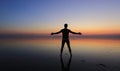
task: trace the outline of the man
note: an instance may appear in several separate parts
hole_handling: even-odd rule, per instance
[[[76,33],[78,32],[74,32],[69,29],[67,29],[68,25],[69,24],[64,24],[64,29],[61,29],[60,31],[53,33],[50,34],[52,35],[62,33],[62,40],[61,53],[60,54],[61,56],[63,51],[64,45],[66,42],[70,53],[71,56],[72,54],[70,46],[69,35],[69,33],[76,34],[80,34],[81,36],[81,33],[80,32]]]

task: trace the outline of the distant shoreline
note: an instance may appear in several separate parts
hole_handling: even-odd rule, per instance
[[[34,38],[47,39],[55,38],[58,39],[62,37],[59,35],[54,36],[48,35],[41,35],[27,34],[0,34],[0,39],[36,39]],[[120,41],[120,34],[116,35],[77,35],[73,36],[75,35],[70,35],[71,40],[73,38],[80,38],[91,39],[89,38],[96,39],[119,39]]]

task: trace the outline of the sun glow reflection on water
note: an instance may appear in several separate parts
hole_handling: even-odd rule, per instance
[[[115,56],[119,56],[120,52],[120,40],[103,39],[83,39],[77,38],[79,39],[70,39],[71,43],[70,41],[71,45],[71,48],[73,52],[73,54],[84,54],[82,53],[86,54],[91,55],[89,54],[95,55],[99,55],[99,54],[103,56],[104,55],[111,55],[111,54]],[[49,52],[53,52],[52,53],[54,52],[58,54],[59,54],[59,52],[61,45],[61,39],[57,39],[53,38],[51,39],[12,39],[0,40],[1,45],[9,46],[13,46],[17,48],[16,46],[20,46],[24,49],[29,49],[31,47],[33,49],[44,49],[49,55]],[[65,48],[63,48],[67,51],[66,52],[69,50],[66,50],[66,46],[67,47],[65,43]],[[27,48],[24,46],[28,46]]]
[[[73,54],[72,63],[72,68],[75,69],[81,70],[82,69],[79,69],[81,65],[80,61],[84,62],[82,61],[86,62],[81,66],[86,67],[87,65],[88,69],[90,66],[91,68],[95,66],[96,64],[103,63],[110,67],[115,67],[111,70],[116,69],[115,66],[117,66],[117,68],[120,64],[120,44],[120,40],[104,39],[89,39],[73,38],[69,40],[71,41],[71,42],[72,56]],[[24,60],[25,59],[34,59],[33,62],[34,64],[34,60],[36,60],[36,58],[41,59],[36,63],[40,62],[44,62],[42,63],[46,66],[47,65],[43,63],[52,64],[52,63],[47,63],[51,61],[52,61],[51,59],[53,59],[53,62],[54,63],[58,62],[59,58],[59,55],[61,47],[61,39],[52,38],[50,39],[4,39],[0,40],[0,51],[2,60],[0,61],[3,62],[7,57],[7,59],[16,58],[19,60],[19,58]],[[64,52],[63,50],[63,55],[66,57],[68,57],[69,53],[68,49],[65,43]],[[47,61],[43,60],[45,59],[49,60]],[[11,55],[15,57],[13,57],[9,56]],[[24,64],[26,61],[22,63]],[[47,59],[49,58],[50,60]]]

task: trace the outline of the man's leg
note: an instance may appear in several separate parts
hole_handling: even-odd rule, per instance
[[[70,42],[68,38],[67,43],[67,44],[70,54],[71,56],[72,54],[72,52],[70,46]]]
[[[62,40],[61,51],[60,55],[62,55],[63,50],[65,42],[65,40]]]

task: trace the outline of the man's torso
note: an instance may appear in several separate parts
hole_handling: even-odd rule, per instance
[[[69,34],[70,30],[68,29],[63,29],[61,30],[62,34],[62,39],[69,39]]]

